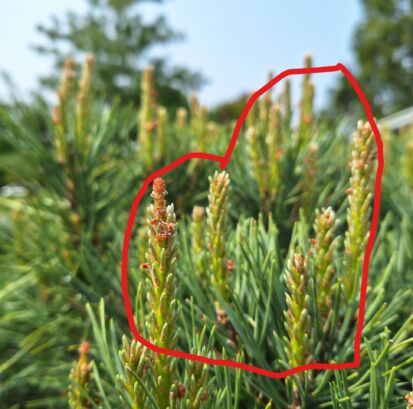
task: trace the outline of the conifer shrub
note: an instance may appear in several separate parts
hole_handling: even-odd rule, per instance
[[[228,408],[412,408],[412,329],[410,275],[412,271],[413,199],[409,130],[397,137],[384,132],[386,167],[379,227],[371,261],[359,367],[345,370],[305,371],[279,380],[236,369],[183,360],[155,352],[133,339],[124,312],[119,271],[123,236],[132,199],[149,174],[190,151],[202,151],[223,155],[229,142],[232,126],[210,122],[207,110],[193,96],[189,111],[182,108],[174,116],[156,103],[152,68],[144,70],[140,111],[115,103],[107,105],[93,95],[93,57],[87,57],[79,80],[75,76],[75,61],[67,60],[53,111],[44,102],[38,110],[44,124],[33,121],[23,105],[0,113],[0,135],[26,162],[29,173],[10,168],[16,186],[0,196],[1,233],[0,318],[1,375],[0,406],[7,408]],[[319,120],[313,105],[315,89],[310,75],[303,78],[298,124],[293,119],[290,82],[286,81],[280,96],[265,94],[251,110],[228,168],[223,172],[214,164],[194,160],[154,180],[140,207],[130,251],[129,290],[134,307],[135,322],[142,336],[157,346],[189,352],[206,357],[230,359],[278,372],[307,363],[339,363],[353,361],[362,263],[370,228],[377,154],[372,131],[364,120],[354,125],[352,132]],[[306,57],[306,67],[313,63]]]

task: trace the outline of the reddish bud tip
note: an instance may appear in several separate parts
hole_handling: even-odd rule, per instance
[[[81,343],[79,347],[79,353],[81,357],[86,357],[87,353],[88,354],[90,347],[90,343],[86,341],[85,341]]]
[[[153,192],[159,194],[164,192],[166,187],[165,181],[160,177],[159,177],[155,179],[153,183]]]

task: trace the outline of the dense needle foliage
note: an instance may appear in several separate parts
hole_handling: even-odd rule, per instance
[[[393,136],[383,130],[386,164],[380,222],[370,266],[360,368],[337,371],[307,371],[279,380],[226,367],[212,366],[157,354],[132,338],[123,306],[120,269],[123,236],[132,200],[148,175],[188,152],[201,151],[223,155],[233,126],[213,123],[195,97],[191,100],[189,112],[180,108],[174,116],[156,103],[152,68],[148,68],[142,77],[141,110],[102,102],[92,94],[94,58],[87,58],[80,79],[75,78],[75,61],[67,60],[58,92],[58,103],[52,111],[45,103],[35,113],[22,106],[0,111],[0,138],[24,159],[8,166],[15,184],[4,187],[0,199],[0,284],[0,407],[9,408],[245,408],[413,408],[411,393],[413,331],[410,276],[413,270],[413,178],[411,130]],[[338,363],[352,361],[359,304],[361,268],[370,228],[377,157],[373,134],[368,123],[325,125],[313,110],[314,87],[311,76],[305,76],[299,113],[293,111],[288,80],[273,93],[262,96],[250,112],[228,168],[224,172],[214,163],[194,159],[154,180],[139,208],[129,254],[129,292],[134,308],[136,326],[144,337],[159,346],[216,358],[227,358],[276,372],[313,362]]]

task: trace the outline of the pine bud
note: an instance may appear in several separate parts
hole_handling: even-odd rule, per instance
[[[289,340],[289,344],[286,352],[289,358],[289,363],[292,368],[309,362],[310,357],[309,338],[311,330],[310,323],[310,318],[308,313],[310,306],[309,293],[309,281],[306,258],[302,254],[296,253],[288,259],[285,275],[285,280],[287,292],[286,297],[287,310],[284,312],[285,320],[285,326]]]
[[[89,407],[92,407],[93,402],[90,400],[92,395],[92,365],[88,359],[88,354],[90,345],[87,341],[80,343],[79,350],[79,359],[74,363],[69,377],[70,379],[70,384],[68,394],[68,399],[70,407],[74,409],[81,409]]]
[[[188,113],[186,109],[184,108],[178,108],[176,115],[176,127],[181,130],[186,127],[187,123],[187,119]]]
[[[205,254],[204,250],[205,246],[205,240],[204,236],[205,230],[205,208],[200,206],[194,206],[192,213],[192,221],[191,225],[192,233],[191,238],[192,254],[196,270],[198,274],[201,278],[205,278]]]
[[[303,162],[303,173],[301,179],[301,183],[302,197],[301,201],[304,214],[307,218],[311,217],[313,209],[316,205],[317,197],[317,185],[318,163],[318,145],[315,143],[310,143],[306,149],[306,155]]]
[[[196,94],[192,94],[190,102],[190,126],[191,134],[194,135],[193,144],[192,148],[194,151],[203,152],[207,149],[208,127],[208,112],[206,107],[200,105]]]
[[[336,224],[334,211],[330,208],[320,210],[316,210],[315,220],[314,224],[315,238],[313,242],[314,272],[317,289],[317,310],[323,320],[327,318],[328,314],[332,307],[331,291],[334,279],[333,275],[335,271],[333,264],[333,257],[336,243],[334,230]]]
[[[226,246],[228,230],[228,196],[230,185],[229,175],[224,171],[220,173],[216,171],[213,177],[209,178],[210,183],[209,196],[208,194],[209,205],[207,209],[207,235],[211,276],[212,282],[221,292],[225,298],[226,293],[228,272],[226,263],[227,257],[227,250]]]
[[[247,127],[246,143],[247,141],[247,150],[251,166],[252,175],[256,181],[258,188],[260,198],[263,200],[266,198],[267,192],[267,183],[268,183],[266,171],[265,157],[261,145],[257,128],[253,126]]]
[[[360,120],[357,131],[353,134],[352,149],[352,158],[350,164],[351,177],[350,178],[350,186],[348,190],[347,229],[345,240],[345,265],[344,290],[348,300],[352,298],[358,290],[362,259],[369,236],[371,211],[371,205],[373,190],[373,177],[375,165],[374,135],[368,122],[363,124]]]
[[[59,105],[62,106],[66,104],[70,99],[72,95],[75,75],[75,68],[76,64],[73,58],[69,58],[65,60],[64,65],[62,77],[60,85],[58,92]]]
[[[168,117],[167,110],[163,107],[159,107],[157,111],[157,146],[159,147],[158,152],[158,159],[164,160],[166,155],[166,148],[167,144],[166,137],[166,129]]]
[[[126,370],[123,380],[124,385],[127,393],[131,399],[134,408],[144,408],[147,403],[145,394],[136,378],[137,377],[143,381],[145,378],[151,361],[148,358],[148,352],[145,346],[136,341],[130,341],[123,335],[122,344],[122,348],[120,352],[120,356]]]
[[[284,88],[283,92],[281,96],[281,101],[284,117],[285,117],[286,125],[290,125],[292,116],[292,112],[291,93],[291,83],[289,79],[286,79],[284,83]]]
[[[261,96],[257,102],[258,106],[258,122],[256,125],[260,131],[266,133],[268,129],[269,114],[271,105],[272,97],[272,88],[270,88],[265,94]],[[273,75],[270,71],[268,80],[272,80]]]
[[[148,66],[143,70],[141,85],[141,106],[138,115],[138,128],[140,144],[141,157],[145,165],[150,169],[153,167],[154,130],[156,129],[156,122],[155,118],[156,110],[155,89],[154,84],[154,70],[153,66]]]
[[[76,120],[78,139],[79,137],[82,141],[84,137],[84,128],[89,109],[91,83],[92,79],[92,75],[95,63],[95,59],[93,55],[89,55],[86,59],[85,63],[82,70],[81,77],[79,83],[79,89],[77,97],[76,116]]]
[[[187,408],[196,409],[200,409],[208,397],[207,385],[208,373],[208,365],[200,362],[195,361],[191,361],[188,365],[187,372],[187,378],[188,380],[187,384],[186,397]]]
[[[304,76],[302,88],[302,96],[300,106],[301,109],[300,114],[300,122],[299,126],[300,130],[300,140],[305,141],[308,136],[308,131],[313,121],[313,112],[314,90],[314,86],[311,80],[311,74],[305,74]],[[312,55],[306,55],[304,63],[306,68],[312,68]]]
[[[271,107],[269,115],[269,122],[268,133],[266,141],[268,157],[269,175],[268,181],[270,194],[271,199],[275,199],[278,189],[280,180],[279,169],[279,154],[282,148],[281,143],[281,122],[282,122],[280,106],[276,104]]]
[[[198,104],[196,110],[192,113],[191,118],[191,131],[195,137],[194,142],[197,144],[193,146],[194,151],[204,152],[207,147],[208,125],[208,120],[207,116],[208,112],[206,107],[200,106]]]
[[[148,265],[147,274],[149,286],[148,293],[149,306],[151,314],[147,323],[151,342],[161,347],[172,349],[176,346],[177,339],[176,332],[177,309],[176,298],[176,280],[175,269],[176,247],[175,239],[176,235],[176,220],[173,205],[168,206],[165,198],[167,194],[165,182],[162,178],[156,178],[153,183],[153,189],[152,193],[153,203],[149,208],[148,229],[149,243],[146,255]],[[175,382],[175,368],[172,357],[162,354],[155,354],[154,361],[158,381],[157,390],[158,406],[165,409],[168,405],[170,392]]]
[[[62,77],[58,91],[58,104],[53,111],[53,121],[56,127],[55,148],[56,155],[58,162],[64,164],[66,161],[67,144],[65,138],[65,132],[67,131],[68,123],[69,107],[73,92],[73,88],[75,75],[75,61],[70,58],[65,60]]]
[[[191,96],[190,101],[190,107],[191,121],[194,119],[197,114],[197,110],[198,111],[200,107],[197,95],[194,92]]]

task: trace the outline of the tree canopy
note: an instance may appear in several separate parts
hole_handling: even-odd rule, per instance
[[[356,63],[355,75],[373,108],[375,115],[387,114],[413,105],[413,0],[362,0],[364,18],[355,31],[353,39],[353,47]],[[334,108],[341,112],[354,111],[357,100],[355,93],[344,78],[342,79],[333,94]]]

